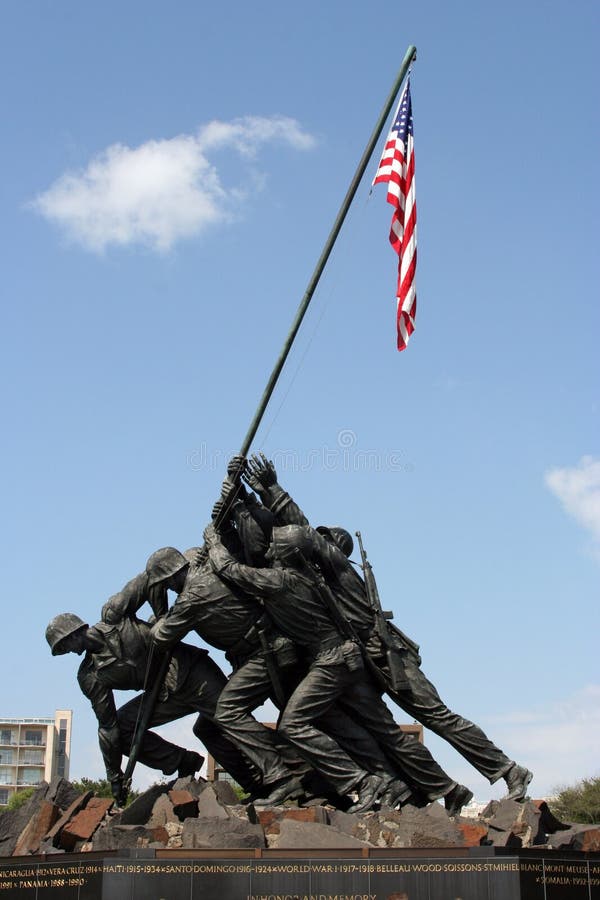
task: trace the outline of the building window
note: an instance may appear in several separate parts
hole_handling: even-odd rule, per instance
[[[2,749],[0,752],[0,765],[10,765],[14,763],[14,751],[10,749]]]
[[[2,806],[7,805],[8,801],[9,792],[8,789],[0,789],[0,806]]]
[[[66,769],[66,756],[67,734],[67,719],[59,719],[59,734],[57,752],[57,773],[59,777],[64,777]]]
[[[43,742],[42,739],[42,732],[35,730],[25,730],[25,745],[36,745],[41,746]]]
[[[3,744],[10,745],[12,742],[11,737],[12,739],[12,734],[10,729],[0,729],[0,743]]]
[[[43,756],[43,751],[37,750],[25,750],[23,753],[22,763],[28,765],[43,765],[44,761]]]
[[[36,785],[40,783],[42,779],[42,774],[39,770],[31,769],[26,769],[22,771],[19,780],[19,784],[26,785]]]

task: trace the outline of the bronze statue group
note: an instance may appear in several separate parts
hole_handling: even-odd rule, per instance
[[[295,800],[302,804],[320,798],[352,813],[380,807],[422,806],[442,798],[449,815],[457,815],[473,793],[444,772],[423,743],[400,729],[383,697],[384,693],[409,715],[446,740],[491,783],[504,778],[510,799],[524,800],[532,773],[506,756],[477,726],[448,709],[421,669],[418,646],[384,617],[364,550],[362,577],[351,560],[354,539],[340,527],[311,527],[301,509],[278,483],[274,467],[263,455],[249,459],[233,458],[201,546],[182,553],[171,546],[155,551],[143,571],[103,605],[100,622],[90,627],[73,613],[58,614],[47,627],[46,637],[54,655],[69,653],[85,654],[78,672],[78,683],[97,715],[100,748],[116,802],[125,803],[128,786],[121,764],[136,743],[137,760],[167,775],[191,776],[203,766],[201,754],[179,747],[149,729],[198,712],[193,733],[256,805],[269,806]],[[228,678],[205,650],[181,640],[192,630],[207,644],[224,652],[233,670]],[[268,728],[252,715],[269,697],[280,711],[276,728]],[[141,705],[153,686],[156,691],[147,728],[139,735]],[[143,691],[117,710],[113,690]],[[147,621],[137,615],[146,603],[153,613]],[[178,595],[169,609],[168,590]]]

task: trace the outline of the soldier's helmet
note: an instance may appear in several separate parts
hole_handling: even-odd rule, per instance
[[[353,539],[349,532],[343,528],[338,526],[317,526],[316,531],[327,537],[349,558],[352,554],[354,547]]]
[[[310,542],[305,530],[302,526],[294,525],[287,525],[273,528],[272,533],[272,543],[276,555],[282,560],[290,558],[295,550],[299,550],[306,556],[310,556]]]
[[[53,656],[65,654],[67,651],[64,647],[63,643],[65,639],[79,631],[90,627],[81,618],[72,613],[63,613],[53,618],[46,628],[46,639],[50,647]]]
[[[181,552],[172,547],[165,547],[158,550],[151,554],[146,563],[146,571],[149,586],[156,584],[169,578],[176,574],[184,568],[189,565],[188,561]]]

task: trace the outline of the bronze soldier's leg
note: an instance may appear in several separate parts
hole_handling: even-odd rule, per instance
[[[383,806],[395,806],[409,802],[418,803],[421,799],[416,791],[410,789],[406,783],[401,768],[387,757],[376,740],[356,719],[352,719],[343,708],[336,703],[325,715],[315,722],[316,728],[329,736],[363,769],[381,779],[380,799]]]
[[[168,741],[151,731],[147,731],[145,735],[139,751],[138,761],[146,766],[161,771],[167,775],[173,774],[177,769],[185,749]],[[144,695],[138,695],[117,710],[117,716],[121,738],[121,750],[124,755],[129,755],[139,716],[140,706]],[[152,725],[160,724],[153,720]],[[171,718],[164,721],[172,721]]]
[[[193,727],[193,733],[223,768],[246,793],[254,794],[262,789],[262,775],[259,769],[255,768],[251,762],[223,733],[212,720],[203,715],[199,715]]]
[[[217,702],[215,717],[215,722],[221,729],[263,773],[263,783],[268,785],[293,776],[293,773],[282,758],[276,746],[276,733],[255,720],[251,713],[268,698],[272,688],[263,655],[257,653],[233,673],[221,693]]]
[[[231,675],[218,700],[215,721],[225,733],[263,773],[263,783],[267,785],[294,774],[281,755],[283,748],[276,732],[256,722],[251,713],[267,699],[273,690],[262,654],[257,654],[245,663]],[[399,773],[385,755],[372,736],[348,717],[342,709],[334,706],[316,725],[316,729],[322,730],[332,738],[365,770],[379,776],[386,782],[399,778]],[[297,685],[298,679],[292,679],[284,668],[281,672],[282,686],[289,687],[289,696]],[[396,788],[399,793],[401,786],[396,784]],[[293,769],[297,775],[297,765]]]
[[[161,709],[162,704],[158,704],[151,725],[160,724],[157,720],[162,715],[169,715],[164,721],[170,721],[195,711],[200,713],[192,730],[222,768],[226,770],[245,791],[254,792],[263,780],[244,753],[225,735],[215,721],[216,708],[220,695],[227,683],[226,677],[220,668],[207,654],[200,652],[197,648],[181,644],[175,651],[192,659],[193,664],[184,682],[168,700],[163,713]],[[181,711],[176,716],[172,716],[172,711],[177,708]]]
[[[280,719],[279,730],[282,737],[292,743],[300,754],[307,759],[320,774],[334,787],[339,795],[349,794],[367,774],[332,738],[316,729],[313,724],[324,716],[335,702],[338,695],[344,691],[349,673],[345,664],[322,665],[315,663],[293,693]]]
[[[442,769],[425,746],[403,732],[395,722],[390,711],[383,701],[377,688],[363,671],[357,673],[345,692],[339,699],[339,703],[373,735],[388,757],[401,768],[410,786],[432,801],[447,795],[457,784]]]
[[[192,662],[185,680],[170,691],[167,699],[157,703],[150,723],[150,728],[171,722],[195,712],[201,712],[194,726],[194,732],[221,766],[247,791],[255,791],[260,784],[260,777],[250,762],[214,724],[214,714],[218,697],[226,682],[226,676],[211,658],[190,645],[180,645],[177,651],[188,662]],[[138,760],[151,768],[159,769],[165,774],[172,774],[178,768],[185,750],[151,731],[147,731],[142,742]],[[141,698],[141,694],[123,706],[117,713],[122,740],[122,753],[128,755],[135,730]]]
[[[452,745],[464,758],[492,783],[504,776],[513,765],[512,761],[497,747],[489,740],[481,728],[450,710],[443,702],[436,689],[412,659],[408,658],[405,664],[405,670],[409,683],[409,690],[397,692],[388,691],[389,696],[404,710],[411,716]]]

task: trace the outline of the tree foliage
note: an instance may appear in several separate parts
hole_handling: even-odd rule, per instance
[[[112,798],[111,783],[106,779],[95,780],[84,777],[77,781],[71,782],[73,788],[82,794],[92,791],[96,796],[106,798]],[[29,787],[16,792],[11,795],[6,805],[0,808],[0,814],[6,811],[18,809],[26,803],[31,797],[36,787]],[[141,793],[131,789],[127,799],[127,805],[134,801]]]
[[[94,780],[84,777],[79,780],[71,782],[72,786],[81,794],[91,791],[98,797],[107,798],[112,798],[112,791],[110,782],[106,779]],[[128,805],[139,796],[139,792],[132,790],[128,793],[127,804]]]
[[[35,791],[35,787],[29,787],[16,792],[11,795],[5,808],[7,810],[14,810],[19,808],[25,804],[31,797]]]
[[[600,776],[583,779],[571,786],[557,788],[555,797],[549,805],[556,816],[563,822],[574,822],[584,824],[600,824]]]
[[[248,795],[244,788],[243,788],[238,784],[233,781],[231,785],[237,797],[240,801],[247,797]]]

